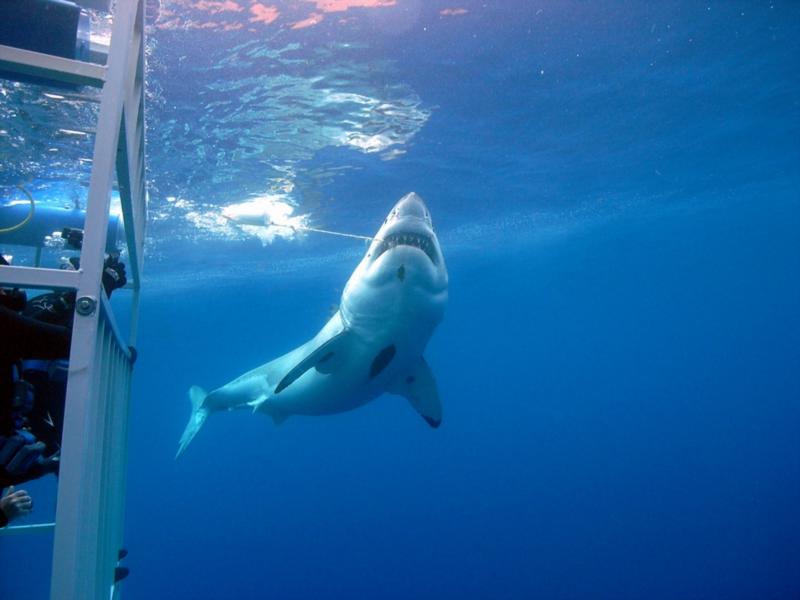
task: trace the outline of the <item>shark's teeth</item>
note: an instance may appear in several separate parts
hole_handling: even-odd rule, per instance
[[[412,246],[421,249],[431,260],[435,265],[437,262],[437,257],[434,248],[434,242],[429,236],[413,233],[405,233],[401,234],[394,234],[387,236],[379,246],[375,255],[375,259],[388,250],[398,246]]]

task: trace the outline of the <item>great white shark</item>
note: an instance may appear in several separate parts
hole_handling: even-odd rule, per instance
[[[267,414],[278,424],[293,415],[328,415],[356,409],[385,393],[403,396],[431,427],[437,428],[442,420],[442,408],[434,376],[423,355],[434,330],[443,317],[448,295],[448,274],[429,211],[421,198],[413,192],[401,198],[391,210],[344,288],[338,310],[313,338],[295,349],[248,372],[210,393],[197,386],[190,387],[191,415],[179,443],[177,457],[183,453],[211,413],[224,410],[245,409]]]

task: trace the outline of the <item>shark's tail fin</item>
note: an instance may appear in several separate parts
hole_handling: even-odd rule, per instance
[[[203,406],[207,394],[205,390],[198,386],[192,386],[189,391],[189,396],[192,407],[191,414],[188,422],[179,442],[179,448],[176,455],[176,459],[183,453],[197,433],[198,433],[210,412],[208,408]]]

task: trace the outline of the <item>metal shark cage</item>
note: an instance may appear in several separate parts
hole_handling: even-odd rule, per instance
[[[66,398],[54,538],[50,599],[55,600],[83,600],[117,598],[120,590],[114,576],[122,540],[127,458],[127,421],[139,303],[147,204],[144,163],[144,0],[117,0],[113,15],[112,37],[105,65],[86,62],[0,45],[0,71],[36,77],[38,82],[93,86],[102,89],[93,153],[80,267],[77,271],[7,266],[0,267],[0,284],[25,288],[73,289],[77,292]],[[121,202],[132,292],[129,341],[124,341],[101,283],[112,189],[115,173]],[[47,525],[28,526],[40,530]]]

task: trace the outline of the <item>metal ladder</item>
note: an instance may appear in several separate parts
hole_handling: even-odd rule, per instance
[[[116,0],[111,41],[106,66],[57,57],[0,45],[0,69],[60,82],[102,88],[87,205],[80,271],[71,271],[25,267],[0,266],[0,284],[25,288],[76,289],[77,297],[70,354],[54,538],[50,600],[103,600],[119,596],[119,586],[114,584],[114,571],[122,541],[127,459],[127,419],[137,326],[147,205],[144,164],[144,0]],[[115,171],[121,200],[132,294],[130,338],[127,342],[122,339],[101,283],[112,187]]]

